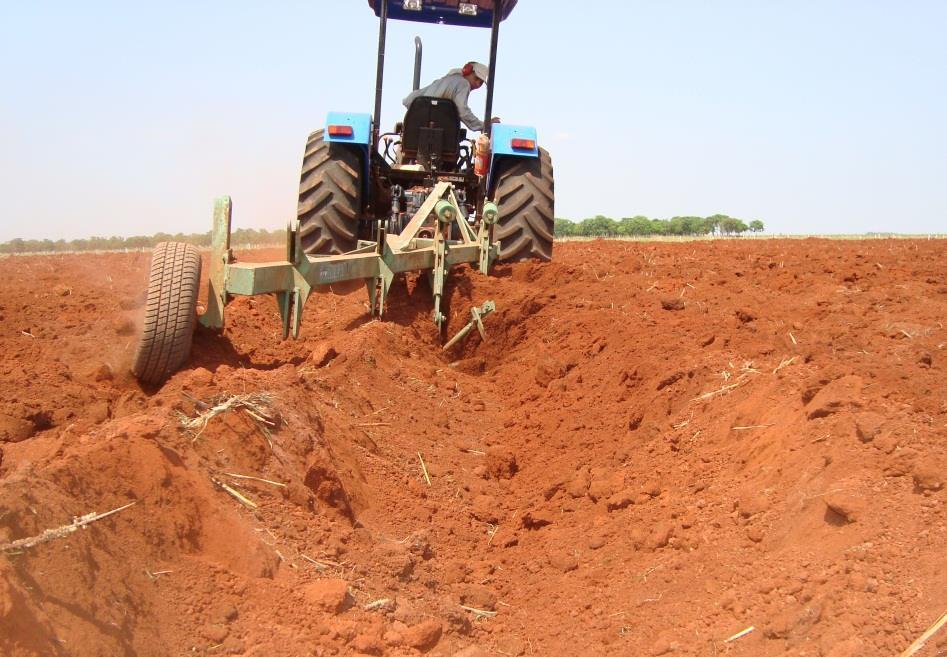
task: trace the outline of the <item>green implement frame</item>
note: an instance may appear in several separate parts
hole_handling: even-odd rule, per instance
[[[440,181],[399,235],[388,235],[379,221],[376,241],[359,240],[357,249],[344,254],[325,256],[306,255],[302,250],[297,232],[291,224],[287,229],[286,260],[266,263],[240,263],[235,261],[230,246],[230,235],[232,208],[230,196],[216,199],[212,234],[207,309],[199,319],[204,326],[221,330],[224,325],[224,308],[232,295],[276,294],[281,317],[283,338],[298,337],[303,306],[314,287],[361,279],[366,283],[371,315],[380,317],[384,311],[386,298],[395,275],[407,271],[429,271],[434,300],[433,318],[439,331],[443,330],[446,318],[441,310],[444,287],[450,268],[458,263],[472,263],[485,275],[498,257],[498,244],[491,241],[492,229],[498,218],[497,206],[489,201],[484,204],[479,229],[476,233],[460,210],[451,182]],[[423,231],[430,235],[432,219],[434,224],[434,237],[417,237]]]

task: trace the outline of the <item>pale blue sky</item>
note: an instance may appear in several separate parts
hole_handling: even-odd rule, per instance
[[[556,174],[556,215],[577,220],[599,213],[614,217],[725,214],[764,221],[770,233],[947,232],[947,2],[940,0],[604,0],[600,1],[522,0],[501,28],[494,112],[507,122],[537,126],[540,142],[552,153]],[[365,0],[252,2],[244,0],[145,3],[92,0],[84,2],[0,0],[0,240],[208,231],[214,195],[231,194],[235,203],[235,227],[282,227],[295,213],[298,170],[307,133],[323,125],[328,110],[373,112],[377,21]],[[489,31],[394,22],[389,23],[383,127],[388,128],[402,115],[401,99],[410,89],[414,34],[424,39],[423,85],[469,59],[487,60]],[[473,92],[470,106],[482,116],[486,93]]]

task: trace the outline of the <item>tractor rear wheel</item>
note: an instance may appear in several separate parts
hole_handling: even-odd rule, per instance
[[[164,242],[157,244],[152,257],[143,329],[131,369],[134,376],[144,383],[158,384],[163,382],[183,365],[190,353],[196,319],[197,301],[201,270],[201,260],[197,248],[193,245],[175,242]]]
[[[512,158],[502,163],[495,189],[494,198],[499,210],[499,221],[494,230],[494,240],[499,242],[499,260],[504,261],[517,261],[532,258],[548,261],[552,259],[554,232],[554,178],[551,158],[545,149],[539,149],[539,158]]]
[[[324,141],[324,130],[317,130],[309,136],[306,146],[301,171],[297,211],[298,227],[302,247],[305,253],[327,255],[343,253],[355,249],[357,245],[361,196],[360,164],[358,154],[345,146]]]

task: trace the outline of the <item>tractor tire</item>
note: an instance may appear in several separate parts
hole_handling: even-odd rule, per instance
[[[201,270],[201,260],[196,246],[175,242],[165,242],[157,244],[152,257],[143,329],[131,369],[133,375],[143,383],[161,384],[183,365],[190,353],[196,320],[197,301]]]
[[[358,154],[346,146],[323,141],[324,130],[317,130],[310,135],[306,145],[301,171],[297,212],[299,235],[304,253],[315,255],[332,255],[354,250],[357,246],[361,200],[360,162]]]
[[[494,240],[499,242],[499,260],[504,261],[518,261],[533,258],[545,261],[552,260],[554,232],[554,177],[551,159],[546,149],[539,149],[539,158],[516,158],[502,162],[493,198],[499,209],[499,220],[494,230]]]

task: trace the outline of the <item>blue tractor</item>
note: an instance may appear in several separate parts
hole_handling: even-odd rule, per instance
[[[534,127],[491,123],[499,26],[515,7],[517,0],[368,0],[380,23],[374,114],[329,112],[324,129],[313,132],[307,140],[302,166],[297,214],[299,236],[304,252],[311,255],[341,254],[357,249],[360,240],[375,240],[380,226],[390,235],[399,234],[440,181],[451,182],[463,219],[476,228],[480,224],[485,203],[492,199],[499,209],[497,223],[492,228],[491,240],[499,245],[499,260],[514,261],[532,258],[548,261],[552,256],[554,225],[554,183],[552,161],[547,151],[539,147]],[[488,171],[474,171],[474,142],[461,126],[457,109],[450,100],[422,96],[414,100],[394,132],[383,133],[380,128],[386,28],[389,19],[491,29],[484,132],[489,138]],[[420,87],[421,41],[416,38],[414,89]],[[427,234],[433,235],[436,221],[431,217]]]
[[[158,244],[152,258],[145,317],[132,371],[143,383],[160,384],[188,360],[196,321],[218,331],[225,327],[225,307],[235,296],[272,294],[276,297],[284,337],[299,335],[303,308],[313,291],[346,282],[363,282],[368,293],[370,314],[381,318],[393,280],[408,272],[427,272],[433,299],[432,318],[442,338],[449,318],[445,300],[446,281],[453,266],[468,263],[487,276],[496,259],[511,261],[533,258],[548,261],[552,258],[554,215],[553,167],[548,153],[538,145],[534,127],[490,123],[499,26],[515,6],[517,0],[370,0],[369,4],[380,20],[375,115],[330,111],[325,128],[312,133],[307,142],[301,172],[297,220],[287,227],[285,259],[272,262],[238,262],[230,247],[232,203],[228,195],[215,200],[205,312],[196,316],[202,260],[195,246],[170,242]],[[389,18],[492,29],[484,133],[474,143],[460,127],[459,113],[452,100],[421,96],[414,100],[394,133],[379,131],[386,27]],[[471,310],[471,322],[443,347],[448,349],[475,326],[485,336],[481,319],[496,307],[490,300]],[[416,40],[414,87],[418,90],[420,75],[420,42]]]

